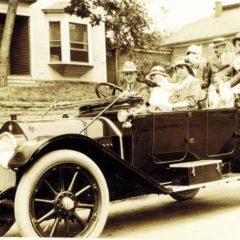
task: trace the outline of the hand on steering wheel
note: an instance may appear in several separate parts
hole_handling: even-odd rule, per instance
[[[98,98],[105,98],[115,96],[117,91],[120,93],[121,92],[123,92],[123,90],[119,87],[114,84],[110,83],[101,83],[99,84],[98,84],[95,90],[96,92],[96,96],[97,94]]]

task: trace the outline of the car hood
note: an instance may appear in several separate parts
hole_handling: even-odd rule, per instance
[[[0,132],[6,131],[11,133],[15,135],[20,134],[24,134],[28,140],[32,140],[45,137],[49,138],[60,135],[67,134],[78,134],[80,133],[94,139],[98,138],[103,136],[103,123],[99,120],[94,121],[89,127],[82,132],[82,130],[93,120],[90,118],[79,119],[67,119],[53,120],[29,121],[25,122],[19,121],[10,121],[5,123],[0,130]]]

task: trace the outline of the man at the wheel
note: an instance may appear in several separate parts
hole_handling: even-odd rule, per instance
[[[149,97],[149,90],[147,86],[137,81],[137,72],[138,72],[136,64],[132,61],[125,61],[123,65],[122,70],[120,70],[123,74],[124,82],[122,86],[121,84],[121,88],[125,91],[126,91],[126,94],[133,95],[140,94],[143,98],[145,102],[147,102]]]

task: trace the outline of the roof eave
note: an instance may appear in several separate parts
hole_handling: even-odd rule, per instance
[[[237,34],[239,32],[235,32],[226,34],[222,35],[219,35],[208,37],[197,39],[195,39],[183,41],[168,43],[164,44],[164,43],[160,46],[166,47],[170,47],[170,48],[175,46],[179,47],[193,44],[195,43],[200,44],[207,43],[212,41],[212,39],[222,37],[226,38],[231,37]]]

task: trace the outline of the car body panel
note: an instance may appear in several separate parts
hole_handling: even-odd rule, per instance
[[[9,131],[15,134],[24,134],[26,141],[23,145],[21,150],[10,163],[10,168],[18,168],[26,164],[25,167],[29,165],[42,154],[48,151],[61,148],[76,149],[89,155],[88,150],[84,150],[94,146],[104,153],[110,156],[112,152],[123,166],[127,164],[137,171],[149,175],[149,179],[159,179],[152,173],[165,169],[168,164],[177,162],[201,159],[215,159],[220,157],[224,160],[226,158],[232,157],[237,147],[236,140],[233,136],[238,130],[238,110],[232,109],[168,112],[144,114],[138,114],[132,121],[132,127],[128,129],[123,128],[116,118],[116,114],[107,115],[103,118],[95,119],[92,117],[82,117],[71,119],[52,120],[21,122],[11,121],[4,124],[0,131]],[[119,131],[119,136],[112,129],[111,124],[115,126]],[[79,142],[79,147],[74,145],[73,138],[75,142]],[[120,152],[122,146],[124,152],[122,157]],[[120,143],[121,139],[123,142],[123,147]]]
[[[17,122],[18,126],[15,126],[14,130],[14,122],[9,122],[5,123],[1,129],[1,132],[6,130],[12,132],[16,131],[20,128],[25,135],[28,140],[32,140],[46,136],[52,137],[64,134],[79,134],[92,119],[90,118],[81,118],[76,119],[69,119],[51,120],[33,121],[23,122],[19,121]],[[88,127],[85,131],[82,132],[83,135],[87,135],[92,138],[98,138],[103,136],[103,122],[99,121],[94,121],[94,123]]]
[[[152,114],[144,116],[143,115],[137,116],[133,121],[133,126],[131,130],[132,138],[132,162],[134,166],[148,172],[150,167],[154,171],[161,168],[161,165],[189,160],[206,159],[221,159],[225,162],[225,159],[233,158],[237,150],[238,140],[235,136],[239,129],[238,117],[239,111],[234,108],[232,109],[204,110],[198,111],[173,112]]]

